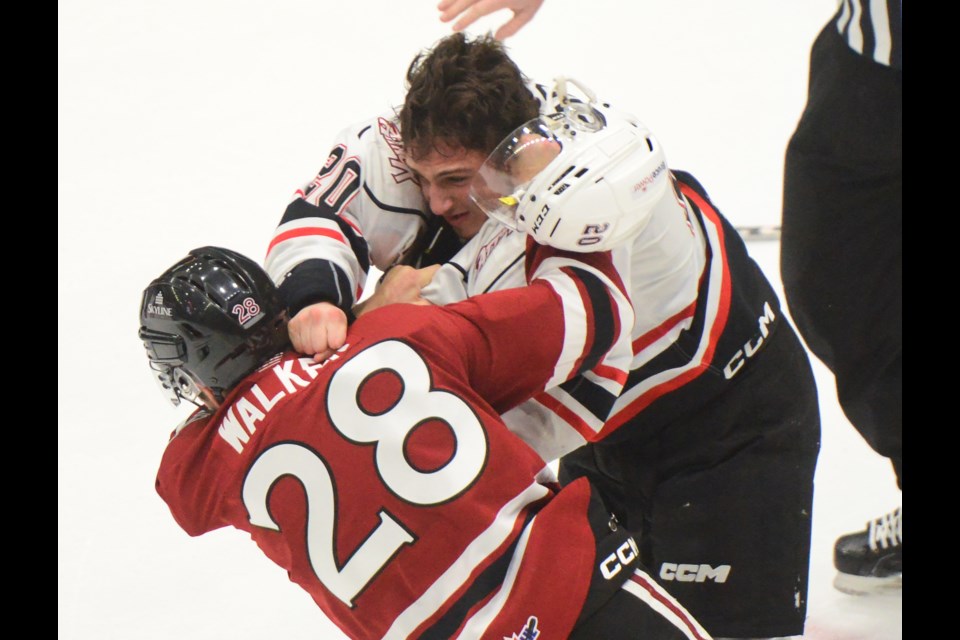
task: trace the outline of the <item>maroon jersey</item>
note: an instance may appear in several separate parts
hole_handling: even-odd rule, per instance
[[[555,256],[556,269],[531,259],[531,270],[543,274],[528,287],[497,292],[445,307],[394,304],[369,313],[352,325],[345,346],[323,364],[290,352],[279,355],[237,385],[214,415],[200,411],[176,431],[163,455],[156,486],[178,523],[192,536],[230,525],[249,533],[260,548],[310,594],[325,613],[352,637],[512,637],[533,625],[551,638],[567,637],[587,603],[591,580],[601,563],[606,577],[611,565],[597,556],[596,517],[590,525],[590,486],[580,481],[559,492],[543,459],[506,428],[499,415],[559,380],[570,378],[621,348],[627,355],[617,377],[622,383],[629,360],[630,321],[622,322],[628,303],[605,255],[590,258],[597,269],[571,268]]]

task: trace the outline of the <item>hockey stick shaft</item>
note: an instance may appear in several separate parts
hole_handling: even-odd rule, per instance
[[[780,225],[760,225],[756,226],[735,226],[737,231],[745,241],[775,241],[780,239],[781,231]]]

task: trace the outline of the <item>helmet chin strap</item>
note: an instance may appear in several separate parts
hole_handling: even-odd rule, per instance
[[[219,407],[221,403],[212,389],[203,385],[188,371],[178,367],[173,372],[172,376],[174,384],[174,389],[177,397],[186,400],[199,408],[205,408],[211,410],[215,410]]]
[[[595,132],[606,126],[603,117],[595,106],[597,102],[597,97],[591,89],[576,79],[559,76],[554,79],[555,106],[557,110],[563,117],[563,122],[558,121],[553,123],[554,128],[562,126],[566,129],[571,129],[571,133],[575,135],[577,130]],[[568,84],[573,85],[586,99],[585,101],[570,94],[568,90]]]
[[[208,388],[204,387],[202,390],[202,395],[200,396],[203,407],[213,412],[214,412],[220,407],[222,403],[214,393]]]
[[[554,78],[554,91],[557,95],[557,100],[560,106],[566,108],[568,101],[567,82],[573,85],[578,89],[586,96],[590,104],[597,102],[596,94],[587,86],[574,78],[569,78],[565,76],[558,76]]]

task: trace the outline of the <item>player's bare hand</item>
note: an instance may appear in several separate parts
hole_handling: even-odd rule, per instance
[[[437,7],[441,12],[440,21],[447,22],[456,19],[452,27],[454,31],[462,31],[468,27],[480,18],[503,9],[509,9],[513,14],[512,18],[498,28],[494,35],[496,39],[503,40],[515,34],[532,19],[545,0],[441,0]]]
[[[407,303],[424,305],[431,304],[420,295],[423,287],[429,284],[440,265],[434,265],[420,269],[416,269],[409,266],[401,265],[392,268],[387,271],[373,294],[364,301],[353,308],[354,315],[358,317],[372,310],[389,304],[400,303]]]
[[[343,310],[328,302],[320,302],[303,308],[288,324],[288,333],[293,347],[296,351],[313,357],[315,361],[320,362],[332,355],[345,342],[347,330],[347,317]]]

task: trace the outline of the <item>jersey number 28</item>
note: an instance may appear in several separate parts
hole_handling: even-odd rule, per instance
[[[332,426],[347,439],[362,445],[373,443],[376,448],[375,461],[378,474],[384,484],[393,494],[412,504],[429,506],[450,500],[468,488],[479,476],[484,466],[487,453],[486,435],[479,419],[467,403],[452,393],[431,388],[430,372],[422,357],[404,342],[390,340],[373,345],[355,356],[332,376],[327,393],[327,404]],[[380,523],[342,565],[336,559],[334,534],[336,530],[337,504],[332,474],[326,461],[312,449],[294,442],[284,442],[268,448],[252,464],[243,485],[243,500],[253,525],[279,531],[279,527],[270,515],[268,504],[270,489],[283,476],[295,476],[303,486],[307,499],[307,553],[317,579],[341,601],[352,607],[354,599],[405,544],[413,543],[414,538],[405,526],[384,510],[379,511]],[[448,425],[455,439],[452,456],[438,469],[425,472],[412,466],[405,455],[404,446],[409,433],[429,420],[439,420]],[[402,391],[398,399],[386,409],[374,414],[359,405],[360,390],[373,376],[384,372],[392,372],[402,382]]]

